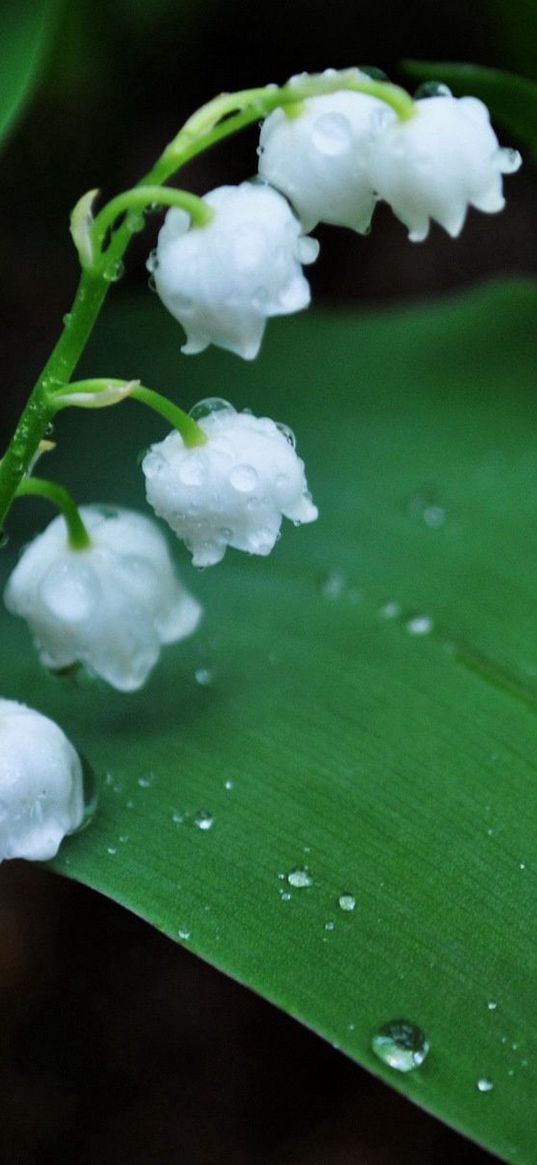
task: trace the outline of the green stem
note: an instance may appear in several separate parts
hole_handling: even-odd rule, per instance
[[[189,415],[162,395],[150,389],[141,386],[133,390],[130,396],[154,410],[167,420],[180,434],[185,445],[191,448],[205,444],[207,440],[205,433]]]
[[[105,205],[96,217],[93,226],[94,237],[100,249],[108,230],[112,227],[119,216],[129,210],[144,210],[149,206],[156,204],[163,206],[178,207],[187,211],[191,218],[194,226],[202,227],[208,224],[214,216],[214,211],[200,198],[188,192],[156,185],[143,185],[131,189],[118,195]]]
[[[75,502],[71,495],[64,487],[44,479],[31,477],[22,479],[16,490],[16,497],[33,496],[41,496],[55,505],[63,515],[67,526],[69,547],[74,550],[85,550],[91,545],[91,539]]]
[[[269,86],[220,95],[194,113],[163,153],[162,159],[177,168],[207,148],[268,114],[278,107],[290,107],[310,97],[320,96],[342,90],[363,93],[381,100],[393,109],[401,121],[409,120],[415,113],[415,105],[410,95],[401,87],[369,77],[357,69],[349,69],[328,75],[301,75],[282,87]]]
[[[137,383],[128,393],[128,397],[139,401],[163,417],[180,433],[186,447],[193,447],[203,445],[207,439],[201,427],[183,410],[161,394]],[[71,383],[67,386],[66,399],[62,401],[62,393],[55,394],[54,403],[56,411],[73,403],[68,399],[72,393],[98,394],[109,388],[127,388],[134,382],[116,378],[92,378]]]

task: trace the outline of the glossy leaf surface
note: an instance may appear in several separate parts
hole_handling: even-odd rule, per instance
[[[13,618],[2,624],[5,695],[26,701],[55,718],[91,761],[102,783],[100,810],[90,828],[65,843],[54,867],[118,901],[308,1025],[423,1106],[515,1164],[535,1161],[533,1109],[537,1067],[536,970],[537,453],[533,342],[537,290],[525,283],[488,288],[420,310],[341,318],[313,314],[270,324],[262,357],[252,365],[215,351],[188,361],[179,355],[180,330],[149,296],[106,314],[90,360],[92,373],[137,376],[188,404],[211,394],[292,424],[321,515],[317,524],[296,531],[289,525],[270,559],[252,559],[231,551],[222,566],[196,574],[178,546],[184,579],[206,605],[205,623],[195,639],[167,650],[146,689],[131,697],[43,676],[31,651],[25,626]],[[137,453],[164,433],[159,420],[129,401],[103,414],[62,416],[56,426],[58,449],[46,468],[75,487],[81,500],[113,500],[144,507]],[[414,1020],[432,1043],[423,1066],[404,1075],[383,1064],[371,1051],[371,1039],[386,1020]],[[24,502],[12,520],[11,543],[16,546],[36,521]],[[341,896],[351,896],[355,907],[342,909]]]

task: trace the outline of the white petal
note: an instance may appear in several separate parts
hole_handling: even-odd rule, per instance
[[[82,766],[78,755],[59,727],[51,720],[26,706],[10,700],[0,699],[0,861],[6,858],[22,858],[45,861],[54,857],[63,838],[81,825],[84,815]]]

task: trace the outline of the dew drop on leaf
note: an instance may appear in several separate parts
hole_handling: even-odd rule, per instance
[[[395,1019],[383,1025],[373,1037],[371,1045],[372,1049],[379,1059],[395,1070],[406,1073],[420,1066],[424,1061],[430,1049],[430,1044],[423,1031],[412,1021],[405,1019]]]
[[[298,867],[287,873],[287,882],[295,888],[301,888],[310,887],[313,881],[309,872],[306,867]]]
[[[214,823],[214,819],[211,813],[206,810],[199,810],[194,817],[194,823],[197,828],[203,831],[207,831],[211,829]]]
[[[350,912],[354,911],[356,904],[356,900],[354,896],[345,892],[344,894],[340,895],[338,899],[338,904],[341,910],[345,912]]]

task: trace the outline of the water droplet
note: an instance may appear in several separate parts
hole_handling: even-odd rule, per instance
[[[107,851],[110,856],[115,856],[117,853],[117,848],[113,846],[107,846]]]
[[[487,1003],[487,1007],[489,1011],[495,1011],[497,1008],[497,1002],[492,1000]]]
[[[211,813],[206,810],[199,810],[194,817],[194,823],[197,828],[203,831],[208,831],[213,827],[214,819]]]
[[[201,400],[194,405],[189,412],[189,415],[196,421],[213,414],[218,413],[233,413],[236,411],[230,403],[222,398],[214,397],[209,397]]]
[[[214,673],[211,669],[205,668],[198,668],[195,672],[195,681],[201,686],[210,686],[214,680]]]
[[[307,867],[298,867],[287,873],[287,880],[289,884],[296,888],[303,888],[311,886],[313,881]]]
[[[186,454],[181,460],[179,465],[178,474],[182,483],[189,486],[197,486],[202,484],[206,476],[207,471],[206,460],[200,453],[195,452]]]
[[[126,217],[126,226],[131,233],[139,233],[144,229],[145,223],[145,217],[143,212],[129,211]]]
[[[326,599],[333,600],[337,599],[342,596],[345,586],[345,577],[343,571],[335,567],[325,576],[321,582],[321,592]]]
[[[181,940],[186,941],[190,940],[191,935],[191,931],[186,928],[180,928],[178,931],[178,936]]]
[[[411,1021],[404,1019],[395,1019],[382,1026],[372,1039],[372,1049],[379,1059],[397,1071],[408,1072],[420,1066],[424,1061],[430,1049],[430,1044],[421,1029]]]
[[[388,75],[382,70],[374,66],[360,66],[359,72],[376,81],[389,81]]]
[[[509,174],[518,170],[521,164],[522,158],[518,150],[506,147],[500,149],[500,171],[505,174]]]
[[[82,822],[77,832],[80,832],[90,825],[95,815],[98,804],[98,783],[93,769],[84,754],[79,752],[82,768],[84,814]]]
[[[185,814],[181,811],[177,810],[172,813],[172,820],[176,825],[183,824],[185,818]]]
[[[230,483],[235,490],[246,493],[253,491],[256,487],[258,483],[258,475],[256,471],[252,466],[245,464],[241,464],[234,467],[230,474]]]
[[[311,130],[311,142],[315,149],[325,156],[336,156],[348,151],[352,144],[352,128],[347,117],[338,113],[326,113],[316,119]]]
[[[426,524],[429,528],[436,529],[440,527],[444,524],[446,517],[446,512],[443,507],[436,505],[430,505],[425,508],[423,512],[423,518]]]
[[[479,1092],[484,1093],[490,1092],[494,1088],[494,1084],[488,1077],[482,1077],[477,1080],[476,1085]]]
[[[72,322],[73,317],[71,312],[69,312],[63,315],[63,323],[66,328],[70,326]]]
[[[234,787],[234,782],[231,780],[226,780],[224,783],[224,787],[227,791],[231,791]]]
[[[519,865],[520,871],[522,871],[526,869],[526,864],[523,862],[519,863]]]
[[[356,900],[354,896],[348,893],[344,893],[338,897],[338,904],[341,910],[346,912],[350,912],[354,911],[356,904]]]
[[[417,88],[414,94],[414,100],[420,100],[433,97],[451,97],[452,93],[448,86],[441,82],[431,80],[423,83]]]
[[[155,773],[149,772],[141,775],[138,779],[138,785],[142,788],[147,788],[151,787],[154,782],[155,778]]]
[[[288,891],[280,891],[280,895],[281,901],[285,901],[286,902],[291,900],[292,896],[290,892]]]
[[[276,427],[293,449],[297,448],[296,447],[296,440],[295,435],[293,431],[290,427],[285,424],[280,422],[276,422]]]
[[[119,834],[119,842],[122,844],[127,844],[129,840],[129,835],[125,834],[121,834],[120,836]]]
[[[120,280],[124,273],[125,267],[122,260],[116,260],[103,269],[103,277],[106,282],[114,283]]]
[[[389,601],[381,607],[378,613],[381,618],[386,619],[393,619],[398,618],[401,614],[401,607],[399,603],[395,601]]]
[[[333,920],[329,920],[325,923],[324,928],[325,930],[330,932],[334,930],[335,928],[335,923]]]
[[[423,615],[417,615],[406,622],[406,630],[411,634],[417,636],[423,636],[429,634],[432,630],[434,625],[432,620],[429,616]]]

